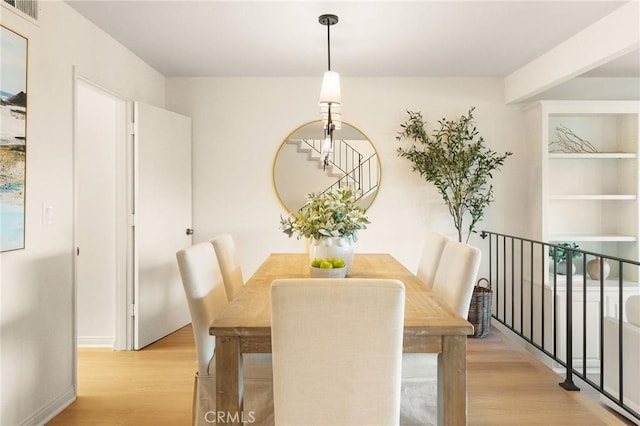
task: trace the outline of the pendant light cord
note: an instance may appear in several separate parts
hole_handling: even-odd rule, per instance
[[[327,33],[328,57],[328,69],[330,72],[331,68],[331,64],[330,45],[330,30],[331,24],[327,25]]]

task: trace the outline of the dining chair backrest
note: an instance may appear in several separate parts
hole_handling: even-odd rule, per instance
[[[463,243],[452,240],[446,242],[442,253],[434,279],[433,290],[438,295],[463,318],[467,319],[471,299],[480,264],[481,253],[479,249]]]
[[[212,361],[215,351],[215,338],[209,334],[209,327],[217,315],[228,303],[226,293],[215,252],[210,242],[203,242],[179,251],[176,255],[181,277],[187,300],[191,318],[196,347],[198,370],[199,376],[207,376],[215,370]]]
[[[227,295],[229,301],[231,301],[244,285],[243,277],[239,258],[233,238],[231,234],[226,233],[217,236],[209,241],[213,244],[220,267]]]
[[[425,238],[423,245],[423,247],[416,274],[418,278],[430,288],[432,287],[438,265],[445,245],[449,238],[437,232],[429,232]]]
[[[279,426],[296,425],[397,425],[399,421],[401,362],[402,352],[405,292],[403,283],[397,280],[377,279],[282,279],[273,281],[271,289],[271,301],[274,407],[275,424]]]

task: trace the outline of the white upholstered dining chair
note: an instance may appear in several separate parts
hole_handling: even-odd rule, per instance
[[[452,240],[446,241],[434,279],[432,289],[438,295],[463,318],[467,319],[471,299],[480,264],[481,254],[478,248],[459,242]]]
[[[374,279],[282,279],[273,281],[271,289],[272,317],[272,339],[275,424],[279,426],[300,425],[380,425],[389,426],[398,424],[400,403],[400,378],[403,332],[405,291],[403,283],[396,280]]]
[[[480,263],[481,253],[479,249],[447,238],[442,251],[433,279],[432,290],[455,311],[461,316],[466,319]],[[425,425],[437,423],[437,354],[415,354],[403,354],[401,409],[401,425]]]
[[[449,238],[437,232],[429,232],[425,238],[417,271],[416,276],[430,288],[432,287],[438,265],[445,245]]]
[[[198,368],[195,380],[193,412],[193,425],[210,425],[211,418],[204,417],[207,412],[215,412],[216,383],[215,374],[215,338],[209,334],[209,327],[217,315],[228,303],[225,287],[214,248],[210,242],[203,242],[179,251],[176,255],[191,317],[196,347],[196,355]],[[271,356],[267,354],[248,354],[243,357],[244,395],[244,409],[248,416],[251,411],[251,418],[256,420],[255,424],[272,424],[273,418]]]
[[[232,300],[244,284],[241,266],[235,243],[231,234],[225,233],[212,238],[210,241],[214,248],[220,267],[228,299]]]
[[[218,313],[227,305],[227,298],[222,278],[213,247],[209,242],[194,245],[177,252],[176,256],[192,322],[192,327],[195,340],[197,364],[197,371],[195,379],[193,414],[193,425],[205,425],[205,413],[209,411],[215,411],[215,338],[209,335],[209,327]]]

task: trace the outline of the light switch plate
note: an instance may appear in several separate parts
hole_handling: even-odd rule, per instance
[[[42,208],[42,221],[43,225],[49,225],[53,224],[54,216],[54,211],[53,206],[47,205],[43,203]]]

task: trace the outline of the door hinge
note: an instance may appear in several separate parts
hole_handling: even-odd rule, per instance
[[[129,313],[128,313],[130,317],[135,317],[138,315],[138,311],[137,304],[130,304],[129,307]]]
[[[129,226],[131,227],[135,227],[136,225],[136,216],[135,214],[131,214],[130,216],[129,214]]]
[[[138,126],[136,122],[133,122],[129,123],[129,134],[134,136],[137,135],[138,131]]]

